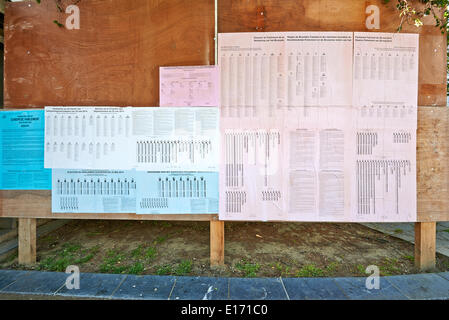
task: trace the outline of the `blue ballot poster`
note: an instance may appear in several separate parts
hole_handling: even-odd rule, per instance
[[[135,213],[136,209],[136,200],[135,195],[136,191],[135,170],[124,171],[102,170],[79,170],[53,169],[52,174],[53,187],[52,190],[52,212],[57,213]]]
[[[0,156],[1,162],[0,189],[7,190],[47,190],[51,189],[51,169],[44,169],[44,110],[26,110],[24,111],[0,111]]]
[[[218,172],[160,172],[136,171],[136,182],[138,186],[136,192],[137,214],[213,214],[218,213]]]

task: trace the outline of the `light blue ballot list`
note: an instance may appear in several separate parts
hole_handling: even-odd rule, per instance
[[[129,135],[124,138],[127,145],[134,145],[137,138],[143,139],[135,152],[137,164],[133,170],[120,167],[126,160],[127,149],[115,149],[114,162],[103,155],[110,155],[111,149],[97,149],[96,165],[91,168],[80,153],[76,162],[76,138],[83,137],[83,124],[73,125],[76,130],[67,130],[61,139],[66,146],[72,137],[75,142],[75,157],[71,157],[70,149],[54,153],[51,165],[53,169],[52,182],[52,213],[126,213],[149,214],[218,214],[218,171],[210,171],[218,168],[218,108],[208,108],[132,108],[126,110],[131,113],[132,120],[129,125]],[[93,122],[92,131],[103,138],[113,141],[115,135],[99,128],[116,128],[120,129],[120,125],[97,120]],[[58,117],[62,117],[65,107],[58,110]],[[184,141],[180,140],[182,131],[188,139]],[[96,107],[94,111],[100,112],[102,108]],[[63,128],[58,121],[57,128]],[[53,120],[53,129],[57,122]],[[55,130],[48,130],[51,135]],[[82,142],[79,150],[83,151]],[[53,167],[56,162],[59,166]]]
[[[52,212],[57,213],[136,213],[136,188],[135,171],[90,170],[79,170],[53,169],[52,180]]]
[[[136,181],[138,186],[136,195],[137,209],[137,214],[214,214],[218,213],[218,172],[158,172],[136,171]]]
[[[218,172],[153,172],[129,170],[129,171],[61,169],[53,169],[52,176],[52,212],[57,213],[126,213],[149,214],[218,214]]]
[[[0,189],[7,190],[47,190],[51,189],[51,169],[44,169],[44,110],[26,110],[24,111],[0,111],[0,118],[1,124],[0,131],[0,156],[1,162]]]

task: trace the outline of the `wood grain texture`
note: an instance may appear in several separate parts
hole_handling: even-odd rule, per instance
[[[18,263],[26,265],[35,264],[36,262],[36,237],[37,227],[36,225],[37,219],[29,218],[22,218],[18,220]]]
[[[394,7],[395,0],[386,6],[381,0],[368,1],[340,0],[248,0],[244,1],[238,0],[218,0],[218,32],[258,32],[263,31],[267,32],[280,31],[352,31],[395,32],[400,23],[399,13]],[[405,23],[402,32],[420,34],[420,45],[419,84],[418,105],[427,106],[446,106],[446,35],[442,35],[439,29],[434,27],[435,23],[433,17],[428,17],[423,21],[424,26],[420,28]],[[372,4],[378,6],[380,10],[380,30],[367,30],[365,24],[367,16],[365,12],[367,6]]]
[[[224,221],[211,221],[210,224],[210,266],[217,266],[224,265],[224,247],[225,243],[224,238]]]
[[[421,223],[415,223],[415,254],[414,252],[415,266],[422,271],[432,270],[435,266],[436,260],[436,222],[423,222]]]
[[[213,34],[213,0],[188,1],[184,0],[120,0],[110,1],[92,0],[80,3],[82,29],[73,31],[58,28],[52,21],[56,19],[62,20],[66,15],[58,14],[50,1],[38,5],[33,2],[7,3],[5,22],[6,41],[5,60],[5,105],[11,107],[41,107],[48,105],[158,105],[158,67],[164,65],[213,64]],[[303,30],[365,31],[366,5],[377,4],[381,10],[381,32],[394,32],[399,22],[397,11],[383,5],[381,1],[325,0],[248,0],[242,1],[218,0],[218,32],[286,31]],[[418,117],[417,162],[418,221],[449,221],[448,108],[430,107],[419,107]],[[50,191],[0,191],[0,217],[72,218],[89,219],[184,220],[216,220],[218,215],[148,215],[120,214],[51,214]],[[419,101],[426,105],[446,105],[446,40],[433,25],[432,19],[427,19],[424,27],[405,26],[404,32],[420,32]]]
[[[134,213],[103,213],[99,214],[87,213],[61,213],[57,214],[51,212],[51,190],[0,190],[0,217],[32,218],[53,219],[96,219],[119,220],[165,220],[188,221],[209,221],[218,220],[218,214],[196,214],[192,215],[186,214],[152,214],[138,215]]]
[[[418,107],[417,153],[417,199],[418,221],[448,221],[449,219],[449,147],[449,132],[448,123],[449,117],[448,108],[432,107]]]
[[[418,221],[424,222],[437,221],[449,221],[449,109],[437,107],[418,107],[417,153],[417,197]],[[218,220],[218,216],[214,214],[198,215],[185,215],[181,214],[165,215],[106,214],[51,214],[51,191],[34,191],[2,190],[0,194],[0,217],[24,217],[74,219],[119,219],[146,220],[196,220],[201,221]]]
[[[80,1],[80,30],[69,30],[58,27],[52,20],[57,20],[63,23],[68,15],[59,13],[53,1],[44,1],[39,5],[34,0],[17,3],[6,3],[5,26],[5,66],[4,105],[8,107],[42,107],[48,105],[76,105],[155,106],[159,105],[159,66],[178,65],[203,65],[214,64],[214,0],[116,0],[112,1],[96,0]]]

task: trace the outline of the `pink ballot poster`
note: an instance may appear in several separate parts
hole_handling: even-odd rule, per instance
[[[212,65],[213,66],[186,66],[164,67],[160,67],[160,107],[187,107],[200,106],[217,107],[219,104],[219,75],[218,66]]]
[[[269,32],[265,33],[234,33],[218,34],[218,60],[221,72],[220,124],[221,140],[219,183],[219,217],[223,220],[360,222],[397,222],[416,221],[416,163],[417,67],[418,35],[382,35],[377,39],[376,33],[356,34],[360,42],[354,42],[354,32]],[[371,60],[373,52],[380,56],[382,52],[391,54],[391,58]],[[388,81],[398,88],[394,92],[376,90],[387,86]],[[370,51],[369,63],[356,57]],[[377,93],[370,96],[364,93],[370,85]],[[361,63],[359,74],[352,71]],[[400,58],[392,58],[398,51]],[[371,70],[382,70],[380,75]]]

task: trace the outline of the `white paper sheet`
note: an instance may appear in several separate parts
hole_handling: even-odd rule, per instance
[[[220,219],[229,220],[354,221],[416,221],[416,167],[417,73],[415,57],[410,55],[408,60],[413,68],[407,71],[407,79],[392,68],[393,86],[404,87],[408,100],[394,96],[370,97],[360,87],[366,84],[363,79],[353,79],[353,58],[356,53],[353,49],[352,33],[304,32],[286,32],[282,33],[259,33],[219,34],[219,61],[221,69],[221,119],[220,206],[219,211]],[[415,39],[393,37],[393,43],[379,45],[375,42],[364,43],[363,50],[385,51],[396,50],[410,53],[417,49]],[[366,98],[369,103],[353,104],[353,100],[360,101]]]
[[[419,34],[388,33],[356,32],[354,35],[354,66],[353,70],[354,76],[353,106],[388,105],[403,107],[417,106],[418,80]]]
[[[132,131],[131,108],[109,107],[45,107],[45,168],[97,169],[131,169],[131,163],[129,143]]]
[[[136,177],[138,186],[136,199],[137,205],[137,214],[211,214],[218,213],[218,172],[158,172],[136,171]]]
[[[135,171],[86,170],[74,170],[52,169],[52,212],[57,213],[136,213],[136,186]]]
[[[133,165],[137,170],[158,171],[218,171],[219,152],[218,148],[219,136],[218,126],[219,122],[219,110],[215,107],[208,107],[170,108],[133,108],[132,112],[133,126],[132,154],[134,154]]]
[[[356,129],[354,138],[356,147],[355,156],[351,160],[351,216],[358,221],[416,221],[416,129],[398,128],[396,129]]]
[[[164,67],[160,67],[160,107],[179,107],[204,106],[215,107],[219,105],[219,71],[218,66],[213,65],[211,66],[186,66]]]
[[[168,170],[179,171],[218,171],[219,113],[218,107],[193,107],[179,108],[173,107],[159,108],[155,107],[145,108],[85,107],[46,107],[45,156],[45,167],[57,169],[110,169],[129,170],[135,168],[139,170],[160,171]]]
[[[284,108],[299,108],[315,106],[342,106],[351,105],[352,95],[352,73],[350,67],[352,63],[352,33],[348,32],[270,32],[266,33],[229,33],[219,34],[219,63],[221,71],[221,111],[222,117],[275,117],[278,112]]]

